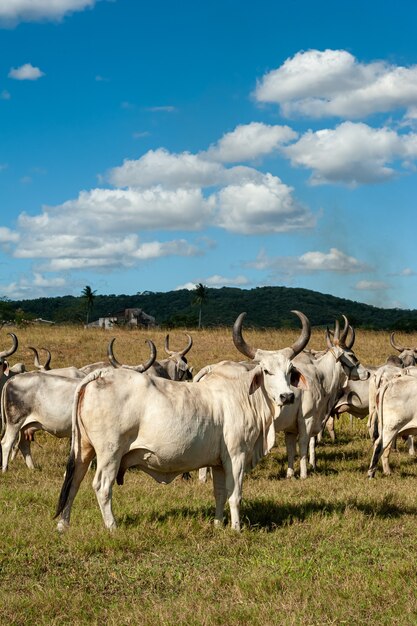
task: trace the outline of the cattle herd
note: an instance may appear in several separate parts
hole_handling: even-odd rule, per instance
[[[383,472],[390,473],[388,457],[397,436],[407,437],[412,451],[412,435],[417,434],[417,412],[414,399],[417,395],[417,349],[397,345],[391,333],[391,345],[398,352],[379,367],[361,364],[353,351],[355,332],[344,315],[343,328],[336,319],[334,330],[325,332],[326,348],[320,352],[307,349],[311,331],[309,320],[302,312],[292,311],[301,321],[301,334],[292,345],[279,350],[257,348],[248,344],[241,333],[245,313],[240,314],[233,327],[232,339],[237,349],[250,360],[221,362],[207,365],[194,375],[186,357],[194,342],[187,333],[187,346],[178,353],[169,349],[169,334],[165,341],[166,358],[158,361],[155,345],[148,339],[149,360],[134,367],[122,364],[114,356],[114,338],[108,346],[108,360],[79,367],[50,369],[50,354],[42,365],[37,350],[33,346],[35,371],[26,372],[22,363],[9,367],[8,359],[18,349],[18,338],[10,332],[12,346],[0,352],[1,373],[2,471],[7,471],[10,461],[20,451],[28,468],[34,468],[30,445],[37,430],[43,430],[57,437],[71,438],[71,449],[57,508],[58,530],[63,531],[69,526],[73,501],[92,460],[97,459],[93,484],[106,528],[113,529],[116,525],[112,510],[112,487],[114,483],[123,484],[125,472],[134,465],[163,484],[182,474],[199,469],[200,480],[207,480],[207,470],[211,470],[215,501],[215,525],[222,525],[225,505],[228,499],[232,529],[239,530],[243,477],[275,444],[276,431],[284,431],[288,460],[287,477],[293,477],[297,443],[300,462],[300,478],[306,478],[308,465],[315,468],[315,445],[325,426],[334,440],[334,419],[344,411],[360,418],[368,417],[368,429],[374,444],[368,475],[373,479],[381,454]]]

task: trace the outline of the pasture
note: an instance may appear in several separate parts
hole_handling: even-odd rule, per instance
[[[0,477],[0,624],[197,625],[253,625],[410,624],[417,623],[417,596],[415,589],[417,562],[416,526],[417,522],[417,461],[407,455],[404,445],[391,455],[393,475],[385,478],[380,471],[372,482],[365,477],[372,450],[365,423],[343,416],[336,424],[336,446],[326,436],[317,451],[318,470],[305,481],[285,479],[286,460],[282,432],[277,435],[277,447],[244,479],[242,512],[243,530],[239,535],[228,528],[213,529],[214,502],[211,483],[199,484],[195,472],[191,481],[176,480],[168,487],[135,470],[127,472],[124,487],[114,487],[113,504],[119,527],[112,535],[105,529],[91,484],[93,474],[90,470],[75,501],[70,532],[59,536],[53,519],[70,443],[39,433],[32,451],[37,469],[31,473],[19,457],[12,462],[8,473]],[[33,370],[33,355],[25,346],[48,347],[52,353],[52,366],[80,365],[104,359],[109,339],[115,335],[114,352],[119,361],[133,365],[149,358],[145,338],[152,337],[162,357],[165,331],[110,331],[33,327],[14,330],[21,346],[10,362],[22,361]],[[225,359],[241,360],[233,345],[230,329],[191,331],[195,344],[187,356],[197,372],[203,365]],[[388,333],[357,331],[355,352],[364,364],[383,363],[391,350]],[[299,335],[297,331],[252,331],[243,329],[248,343],[264,348],[285,347]],[[324,332],[313,331],[309,346],[320,350],[325,346]],[[170,348],[182,347],[187,342],[181,331],[170,332]],[[397,342],[416,346],[417,338],[398,335]],[[10,339],[2,329],[1,348],[7,348]]]

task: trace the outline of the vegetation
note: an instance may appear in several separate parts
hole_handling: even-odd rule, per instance
[[[303,311],[315,326],[325,326],[333,323],[334,319],[344,313],[356,328],[382,330],[402,330],[408,332],[417,332],[417,310],[385,309],[305,289],[281,287],[264,287],[248,290],[226,287],[219,289],[208,288],[203,286],[205,290],[204,302],[204,327],[231,325],[242,310],[247,312],[247,324],[256,328],[271,328],[296,327],[299,320],[289,311],[296,309]],[[101,317],[125,308],[142,308],[146,313],[155,317],[158,325],[172,328],[198,326],[199,318],[193,304],[195,292],[186,290],[166,292],[145,292],[134,295],[94,295],[94,310],[96,318]],[[27,316],[41,317],[57,322],[78,323],[85,318],[85,297],[64,296],[55,298],[47,298],[10,302],[14,310],[22,308]]]
[[[417,478],[417,462],[407,455],[403,446],[392,455],[393,475],[370,481],[365,477],[371,450],[364,423],[356,419],[351,425],[346,415],[337,424],[338,444],[332,445],[327,438],[318,449],[318,470],[305,481],[285,479],[285,457],[282,433],[277,436],[277,447],[244,479],[243,532],[213,529],[214,501],[211,484],[200,485],[195,476],[187,483],[178,478],[169,486],[159,485],[141,472],[129,471],[123,487],[115,486],[113,500],[119,528],[113,535],[105,531],[91,483],[94,472],[88,474],[75,501],[71,529],[65,536],[57,536],[52,516],[64,475],[69,443],[46,435],[36,435],[39,445],[33,448],[37,471],[29,472],[20,457],[15,459],[6,475],[0,477],[0,508],[2,535],[0,546],[0,574],[1,622],[7,624],[47,626],[97,624],[115,625],[242,626],[363,624],[374,625],[414,625],[417,620],[417,597],[414,590],[417,567],[415,483]],[[110,336],[106,331],[63,327],[16,329],[21,344],[14,358],[33,368],[33,355],[24,347],[30,345],[50,347],[53,366],[80,365],[104,358]],[[231,340],[231,328],[199,331],[188,359],[196,369],[224,358],[241,359]],[[354,349],[364,363],[381,363],[390,351],[388,333],[359,331]],[[139,363],[147,353],[144,341],[150,332],[116,329],[110,334],[117,337],[118,352],[126,363]],[[262,347],[282,347],[293,342],[297,332],[290,330],[246,330],[248,343]],[[316,350],[325,346],[324,333],[315,329],[310,344]],[[165,332],[155,329],[151,336],[162,354]],[[170,334],[172,346],[183,344],[183,331]],[[417,336],[405,338],[400,333],[397,341],[417,344]],[[2,346],[10,344],[3,328],[0,338]]]
[[[202,326],[202,310],[203,304],[207,301],[208,297],[208,288],[201,283],[198,283],[196,286],[194,291],[193,304],[197,305],[199,310],[198,319],[198,328],[200,329]]]
[[[96,290],[93,291],[89,285],[88,285],[84,287],[84,288],[81,295],[85,302],[86,314],[86,325],[88,325],[89,321],[89,316],[91,312],[93,307],[96,294]]]

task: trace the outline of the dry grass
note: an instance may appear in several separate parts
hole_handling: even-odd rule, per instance
[[[105,531],[91,485],[92,473],[86,478],[74,504],[73,525],[67,536],[57,536],[52,518],[66,462],[68,443],[41,434],[34,455],[38,469],[30,473],[19,458],[12,463],[8,474],[0,477],[0,624],[200,625],[351,624],[415,624],[417,620],[415,585],[417,554],[415,535],[417,506],[415,496],[417,466],[402,449],[393,455],[394,476],[367,481],[365,472],[371,454],[364,423],[343,418],[337,425],[339,441],[334,447],[326,440],[318,450],[318,471],[305,481],[285,480],[285,458],[282,435],[278,436],[276,449],[244,480],[243,531],[238,535],[227,528],[216,532],[212,525],[214,505],[210,484],[177,480],[163,487],[138,471],[129,471],[124,487],[114,489],[114,508],[120,527],[113,536]],[[26,345],[45,346],[52,350],[53,366],[81,365],[105,358],[109,336],[106,332],[55,327],[46,329],[17,329],[20,345],[16,358],[31,366],[33,361]],[[188,359],[195,369],[224,358],[241,359],[232,344],[230,329],[193,332],[194,344]],[[120,361],[133,363],[147,359],[146,333],[116,330],[115,352]],[[366,363],[381,363],[390,351],[388,334],[357,332],[357,355]],[[293,341],[297,333],[274,331],[246,331],[247,342],[264,348],[283,347]],[[163,352],[164,332],[151,331],[159,352]],[[323,333],[313,332],[311,347],[323,348]],[[172,348],[186,341],[181,332],[171,333]],[[416,344],[416,339],[398,336],[399,342]],[[9,345],[2,331],[2,346]]]

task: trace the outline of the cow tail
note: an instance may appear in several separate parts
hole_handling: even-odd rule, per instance
[[[66,468],[63,485],[62,485],[56,509],[54,519],[58,517],[63,511],[68,500],[69,493],[72,485],[74,475],[75,467],[75,450],[71,447],[69,458],[68,457]]]
[[[102,370],[97,370],[86,376],[77,387],[75,392],[72,410],[72,432],[70,453],[67,461],[66,470],[63,483],[61,489],[54,518],[57,518],[63,511],[68,501],[69,495],[73,482],[76,464],[76,452],[80,453],[81,445],[81,433],[78,419],[79,411],[80,401],[84,395],[85,388],[88,383],[98,378]]]

